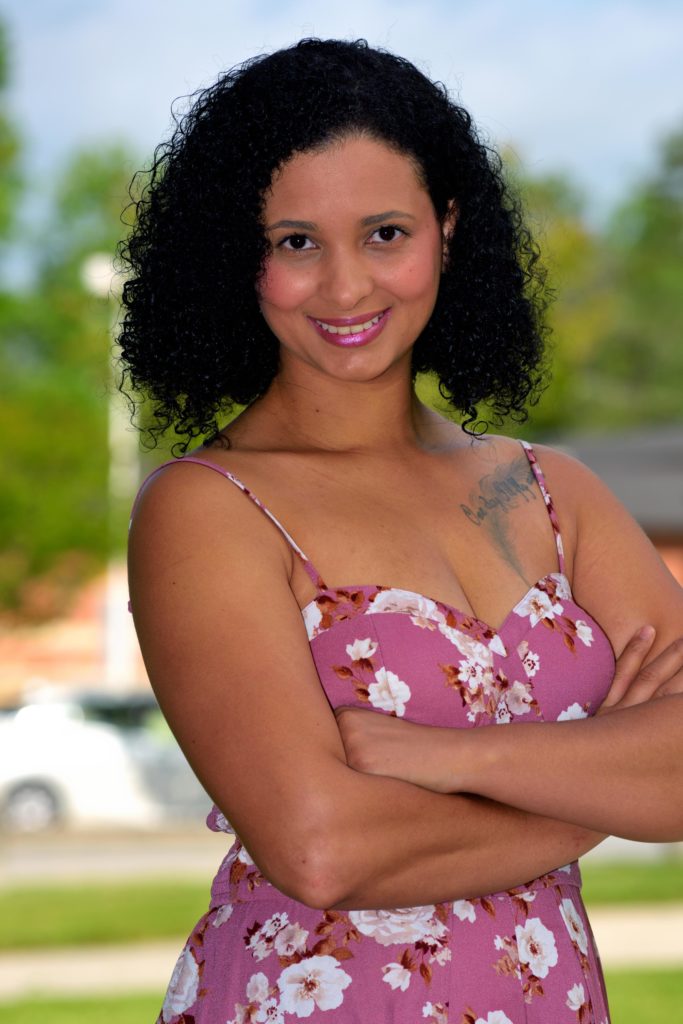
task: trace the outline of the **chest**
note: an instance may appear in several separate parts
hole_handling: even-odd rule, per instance
[[[297,494],[281,496],[280,508],[289,528],[329,586],[341,586],[370,580],[386,585],[432,595],[497,624],[517,599],[539,577],[559,568],[555,537],[541,493],[524,454],[489,473],[487,464],[465,462],[459,467],[425,459],[415,464],[387,466],[375,463],[338,466],[325,475],[308,472],[299,474]],[[292,585],[302,605],[311,597],[307,578],[296,566]]]

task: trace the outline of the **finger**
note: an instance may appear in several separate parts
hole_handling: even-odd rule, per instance
[[[633,683],[628,688],[619,704],[620,707],[627,707],[642,703],[657,695],[666,695],[670,686],[673,692],[677,692],[677,688],[680,684],[679,676],[683,669],[683,638],[679,638],[673,642],[654,659],[642,668]]]
[[[655,638],[655,631],[652,626],[647,625],[640,628],[628,642],[617,660],[614,677],[607,695],[600,708],[612,707],[620,702],[640,671],[644,660],[651,648]]]

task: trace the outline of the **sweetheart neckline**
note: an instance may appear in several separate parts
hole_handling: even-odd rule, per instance
[[[611,642],[602,628],[586,609],[576,603],[568,577],[562,572],[556,571],[547,573],[539,578],[515,603],[498,627],[494,627],[484,620],[473,614],[448,603],[418,592],[398,587],[379,584],[360,584],[335,587],[326,587],[320,590],[319,594],[300,609],[302,616],[311,608],[317,604],[320,595],[344,591],[373,589],[379,591],[395,590],[412,597],[420,598],[469,620],[491,632],[494,637],[499,637],[505,629],[518,607],[526,601],[534,590],[540,589],[542,584],[551,579],[562,580],[566,583],[570,596],[563,600],[569,600],[599,628],[611,646]],[[392,612],[384,612],[380,614],[406,614],[402,611]],[[320,631],[319,636],[332,626]]]

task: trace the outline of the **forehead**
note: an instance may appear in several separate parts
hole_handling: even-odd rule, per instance
[[[294,209],[341,211],[364,207],[366,213],[384,209],[404,208],[409,203],[420,207],[431,201],[413,158],[378,140],[362,136],[352,136],[316,149],[296,154],[275,174],[270,188],[264,196],[264,206],[267,219],[287,211],[287,216],[294,216]],[[315,219],[310,216],[301,219]]]

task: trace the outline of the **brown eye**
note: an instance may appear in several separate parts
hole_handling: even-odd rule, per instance
[[[371,239],[376,242],[386,243],[390,243],[407,234],[405,230],[395,225],[383,225],[375,230],[372,234]]]
[[[305,235],[301,234],[289,235],[280,243],[283,247],[298,251],[305,249],[309,240]]]

